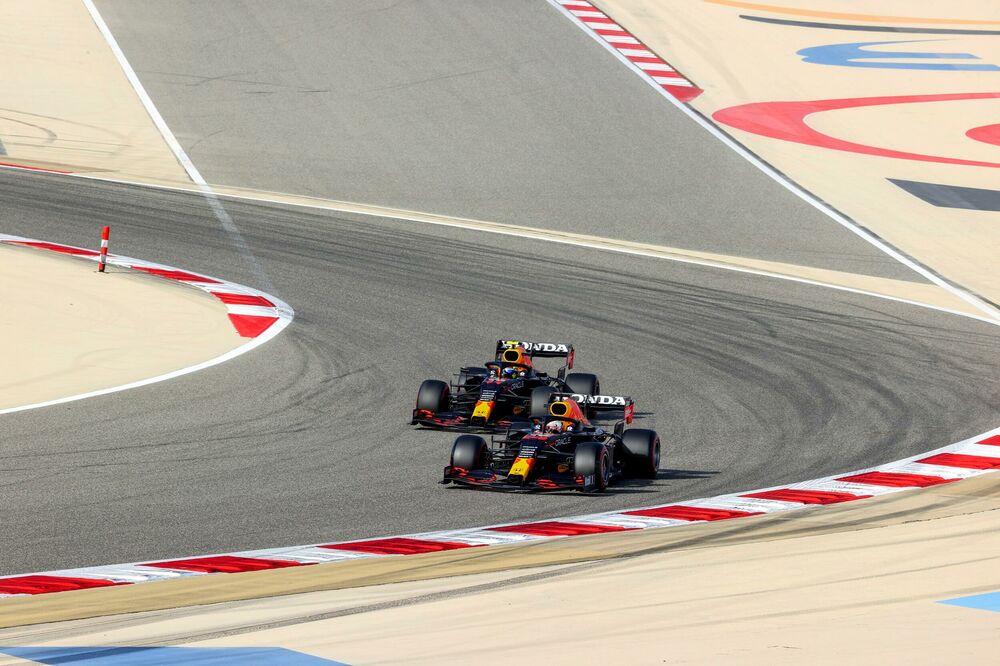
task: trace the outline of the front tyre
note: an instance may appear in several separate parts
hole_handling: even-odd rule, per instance
[[[429,379],[423,381],[419,389],[416,404],[416,410],[425,410],[436,413],[448,410],[450,400],[450,387],[445,381]]]
[[[551,398],[556,392],[552,387],[546,386],[540,386],[533,389],[530,396],[530,408],[529,413],[531,418],[536,418],[545,419],[549,416],[548,408],[548,404]]]
[[[600,386],[599,381],[596,375],[591,373],[579,373],[576,372],[567,374],[565,381],[573,393],[578,393],[588,395],[597,395],[600,391]]]
[[[574,456],[574,473],[579,476],[592,477],[592,489],[597,492],[604,492],[608,487],[611,474],[611,459],[607,448],[603,443],[591,441],[581,443],[577,446]]]
[[[451,466],[469,470],[481,469],[487,466],[489,454],[488,446],[484,438],[474,435],[462,435],[457,437],[453,445],[451,455]]]
[[[626,471],[632,478],[655,479],[659,468],[661,444],[659,436],[655,431],[646,429],[628,429],[622,435],[622,442],[627,453],[626,458]]]

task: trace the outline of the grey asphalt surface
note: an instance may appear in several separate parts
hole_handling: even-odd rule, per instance
[[[544,0],[408,0],[239,0],[97,0],[98,7],[173,132],[209,182],[534,226],[916,281],[924,280],[791,194],[705,132]]]
[[[145,388],[2,417],[0,444],[0,573],[6,574],[528,520],[646,505],[796,481],[888,461],[936,447],[994,427],[1000,384],[1000,339],[996,327],[944,313],[832,290],[719,270],[389,220],[374,220],[261,204],[226,202],[226,208],[277,291],[298,312],[292,326],[268,344],[223,365]],[[636,397],[642,425],[658,428],[665,442],[663,470],[656,481],[626,484],[603,496],[494,494],[438,486],[453,436],[412,430],[406,423],[420,379],[446,376],[461,364],[486,361],[497,336],[566,340],[578,346],[578,369],[598,371],[605,389]],[[257,279],[200,196],[28,173],[0,172],[0,228],[10,233],[91,246],[101,224],[112,225],[115,251],[251,284]]]

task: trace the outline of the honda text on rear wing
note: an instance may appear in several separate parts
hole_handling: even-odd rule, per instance
[[[575,351],[571,344],[563,343],[521,341],[511,340],[497,340],[496,355],[498,359],[505,350],[521,347],[526,354],[534,358],[554,358],[565,357],[567,361],[566,366],[572,370]]]
[[[562,400],[572,400],[592,410],[603,411],[622,411],[625,423],[631,424],[634,416],[634,402],[631,397],[615,395],[593,395],[574,393],[557,393],[551,396],[550,401],[554,402]]]

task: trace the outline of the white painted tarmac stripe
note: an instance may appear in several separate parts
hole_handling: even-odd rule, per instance
[[[191,180],[198,186],[216,217],[232,240],[241,256],[264,290],[276,294],[274,286],[238,228],[213,191],[168,126],[141,82],[92,0],[82,0],[92,19],[101,33],[147,113],[170,149]]]
[[[205,184],[204,180],[169,128],[141,83],[136,73],[129,63],[109,28],[98,11],[92,0],[83,0],[83,3],[94,22],[104,38],[128,80],[154,124],[181,165],[188,174],[192,181],[198,184]]]

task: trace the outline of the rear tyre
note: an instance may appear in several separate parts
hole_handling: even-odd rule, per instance
[[[599,394],[600,390],[600,386],[599,381],[596,375],[591,373],[578,373],[574,372],[567,375],[565,381],[566,383],[574,393],[579,393],[589,395]]]
[[[468,470],[481,469],[485,467],[488,460],[489,453],[487,444],[484,438],[474,435],[460,435],[454,442],[451,455],[451,465]]]
[[[548,405],[550,398],[557,392],[552,387],[546,386],[541,386],[533,389],[530,396],[530,409],[529,413],[531,418],[538,418],[545,419],[548,415]]]
[[[607,448],[602,442],[581,442],[575,450],[574,459],[574,471],[576,475],[593,476],[593,490],[599,492],[605,491],[609,484],[611,473],[611,459]]]
[[[450,399],[450,386],[444,381],[431,379],[423,381],[419,389],[416,404],[416,409],[421,410],[428,410],[432,412],[438,412],[448,410]]]
[[[661,444],[659,436],[655,431],[646,429],[628,429],[622,435],[622,442],[626,451],[626,471],[632,478],[652,479],[656,478],[659,466]]]

